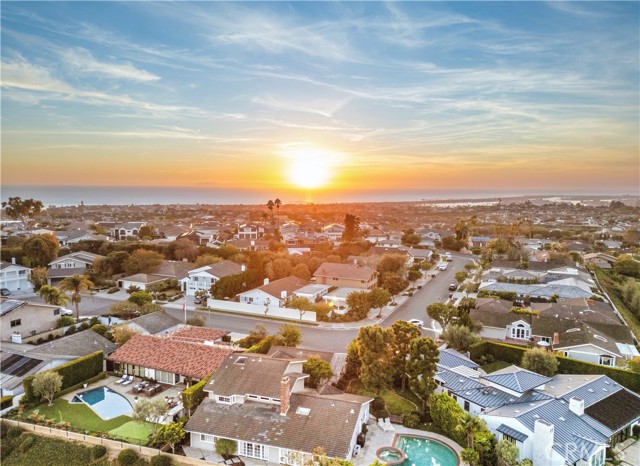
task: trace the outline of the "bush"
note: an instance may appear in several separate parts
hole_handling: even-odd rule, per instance
[[[90,327],[89,323],[85,321],[86,322],[82,322],[79,327],[78,330],[81,331],[88,329]]]
[[[132,449],[123,449],[119,454],[117,458],[118,464],[121,466],[131,466],[135,464],[138,460],[138,454]]]
[[[94,460],[98,459],[102,457],[106,454],[107,450],[103,445],[96,445],[91,448],[91,456]]]
[[[77,329],[75,326],[71,326],[64,332],[65,336],[67,335],[71,335],[76,333]]]
[[[408,428],[417,428],[420,423],[420,415],[416,413],[413,412],[411,413],[404,414],[403,419],[403,426],[407,427]]]
[[[6,437],[10,439],[12,438],[16,438],[22,435],[23,429],[20,428],[15,426],[12,426],[8,428],[6,435]]]
[[[387,417],[388,413],[384,399],[380,397],[375,397],[371,404],[371,414],[377,418],[382,418]]]
[[[158,456],[153,456],[150,461],[150,465],[153,466],[170,466],[172,465],[172,461],[170,457],[166,455],[156,455]]]
[[[70,316],[62,316],[56,320],[56,328],[60,328],[70,326],[74,324],[75,322],[74,318]]]
[[[119,288],[117,287],[114,287],[110,288],[107,292],[108,294],[112,294],[115,293],[119,291]]]
[[[197,383],[188,388],[183,391],[181,396],[184,408],[188,410],[189,412],[196,409],[200,404],[207,396],[203,389],[209,380],[210,376]]]
[[[107,325],[98,323],[98,324],[93,325],[90,329],[95,332],[102,336],[106,336],[104,335],[109,331],[109,327]]]
[[[100,350],[88,355],[77,359],[57,367],[51,370],[60,374],[63,378],[62,391],[70,387],[82,383],[88,379],[94,377],[103,372],[103,352]],[[24,395],[23,399],[25,403],[35,400],[32,387],[34,376],[30,376],[23,379]]]
[[[25,453],[34,445],[35,441],[35,437],[31,435],[27,435],[29,436],[25,436],[21,443],[20,442],[19,450],[21,453]]]

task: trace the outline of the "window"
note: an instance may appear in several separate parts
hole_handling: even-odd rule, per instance
[[[470,405],[469,401],[466,401],[465,399],[464,404],[464,410],[468,412],[470,411]]]
[[[605,451],[606,450],[602,449],[601,450],[597,452],[591,457],[590,462],[590,466],[600,466],[604,465],[605,461]]]
[[[600,355],[599,358],[599,364],[607,366],[614,366],[614,358],[610,356],[606,355]]]
[[[518,323],[518,324],[511,328],[511,337],[515,339],[529,339],[530,335],[530,329],[525,326],[524,324],[520,323]]]
[[[60,309],[58,309],[60,308],[56,309],[53,311],[53,315],[56,316],[58,316],[60,313]]]
[[[24,275],[26,274],[26,270],[21,270],[17,273],[20,275]]]
[[[517,444],[517,440],[509,435],[503,434],[503,439],[508,441],[514,444]]]
[[[232,397],[220,396],[218,396],[218,402],[222,403],[231,404],[232,404]]]
[[[205,434],[201,434],[200,436],[200,440],[203,442],[211,443],[215,443],[215,437],[212,435]]]
[[[546,343],[551,343],[551,337],[542,337],[541,336],[540,341],[548,342]]]
[[[22,325],[21,324],[21,319],[15,319],[17,320],[12,320],[10,323],[10,327],[14,327]]]
[[[245,456],[253,458],[268,460],[268,452],[266,447],[262,445],[246,442],[241,442],[240,456]]]

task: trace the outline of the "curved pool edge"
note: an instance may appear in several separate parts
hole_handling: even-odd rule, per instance
[[[394,436],[392,446],[399,449],[397,446],[398,437],[410,437],[429,440],[438,442],[445,445],[447,447],[453,452],[456,458],[457,462],[457,466],[461,466],[462,462],[458,450],[462,451],[462,447],[452,440],[440,434],[435,433],[431,433],[432,435],[419,434],[411,433],[407,433],[397,432]]]
[[[134,406],[128,398],[128,397],[121,393],[109,387],[108,384],[98,385],[94,387],[84,387],[82,391],[79,391],[73,394],[71,400],[68,402],[75,404],[83,404],[89,408],[94,414],[104,421],[108,421],[116,418],[123,415],[128,416],[134,411]],[[100,389],[105,389],[112,393],[117,395],[121,397],[130,406],[131,410],[126,412],[128,414],[118,414],[114,416],[104,417],[98,410],[94,409],[92,404],[89,403],[80,396],[84,393]],[[77,397],[80,401],[73,402],[72,400]]]

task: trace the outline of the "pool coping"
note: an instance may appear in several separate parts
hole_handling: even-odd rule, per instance
[[[400,449],[396,446],[399,436],[426,439],[438,442],[443,444],[449,448],[455,455],[457,460],[457,466],[461,466],[462,462],[460,456],[456,450],[458,450],[453,446],[449,444],[449,443],[434,436],[414,434],[412,433],[395,433],[393,438],[392,447]]]
[[[72,396],[68,401],[69,404],[80,404],[72,401],[77,397],[82,401],[79,402],[85,405],[101,419],[104,421],[108,421],[124,415],[131,417],[130,414],[132,414],[134,410],[134,407],[131,403],[127,398],[127,397],[112,389],[107,384],[99,385],[92,388],[86,388],[82,391],[76,392]],[[91,405],[79,396],[82,394],[89,391],[95,390],[101,388],[105,388],[110,391],[122,397],[131,407],[131,409],[128,413],[120,414],[119,415],[106,418],[100,415],[97,411],[93,409]]]

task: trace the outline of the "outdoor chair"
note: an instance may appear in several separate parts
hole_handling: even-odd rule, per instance
[[[123,374],[121,378],[116,381],[115,384],[121,384],[127,380],[127,375],[125,374]]]
[[[132,383],[135,376],[131,375],[127,377],[127,378],[123,383],[122,381],[122,385],[128,385]]]

